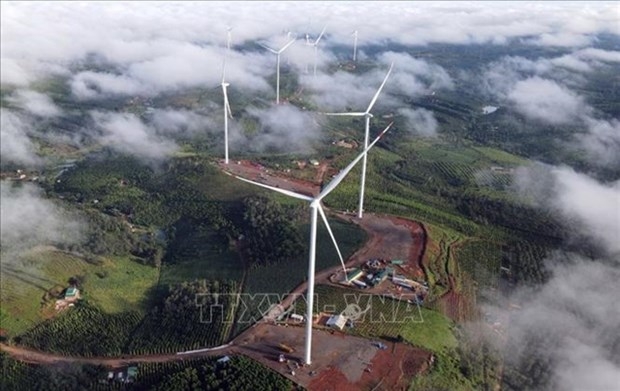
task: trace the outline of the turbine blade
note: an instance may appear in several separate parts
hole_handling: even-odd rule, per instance
[[[387,81],[388,78],[392,70],[394,63],[392,62],[388,71],[383,81],[370,103],[366,111],[368,114],[378,98],[378,97]]]
[[[318,44],[325,32],[327,25],[325,25],[320,34],[318,38],[315,40],[314,44],[315,46],[318,45]]]
[[[297,193],[287,190],[275,187],[261,183],[250,180],[244,178],[239,176],[234,175],[238,179],[243,181],[249,183],[262,187],[281,193],[289,196],[295,198],[301,199],[307,201],[313,201],[313,198],[302,194]],[[231,175],[233,174],[228,173],[227,174]]]
[[[329,116],[365,116],[366,114],[367,113],[359,112],[354,112],[336,113],[330,113],[320,112],[317,114],[321,114]]]
[[[275,50],[259,42],[258,44],[262,47],[275,54],[278,54],[278,51]]]
[[[276,54],[280,54],[286,50],[290,45],[295,42],[295,39],[291,39],[288,43],[283,46],[280,50],[276,52]]]
[[[328,222],[327,218],[323,209],[321,205],[319,203],[318,210],[327,229],[330,236],[332,240],[339,257],[342,266],[346,277],[346,269],[343,258],[336,240],[334,235]]]
[[[233,118],[228,98],[227,92],[227,88],[224,86],[222,86],[223,90],[224,100],[225,110],[230,118],[232,119]]]
[[[317,199],[321,200],[337,187],[337,186],[352,169],[355,165],[379,140],[390,128],[394,124],[391,122],[379,135],[365,150],[361,153],[344,169],[338,174],[334,178],[330,183],[328,183],[317,197]]]

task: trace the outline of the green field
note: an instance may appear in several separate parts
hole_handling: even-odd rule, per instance
[[[137,263],[125,257],[116,257],[103,260],[97,264],[86,262],[83,258],[53,250],[42,250],[25,255],[18,266],[4,266],[2,282],[2,309],[4,317],[2,327],[12,335],[20,334],[45,318],[54,314],[54,298],[43,300],[46,293],[54,288],[58,291],[66,288],[71,277],[79,276],[82,283],[80,287],[83,297],[106,312],[112,314],[130,311],[143,312],[147,310],[146,302],[149,292],[157,283],[159,271],[155,268]]]

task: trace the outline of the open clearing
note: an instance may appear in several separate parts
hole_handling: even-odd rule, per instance
[[[257,360],[310,390],[339,390],[372,388],[381,382],[377,390],[387,390],[406,389],[414,375],[427,369],[431,353],[425,350],[401,343],[386,343],[387,349],[379,349],[372,340],[348,335],[335,331],[314,329],[313,334],[313,361],[311,365],[296,367],[295,362],[303,362],[304,342],[304,328],[296,326],[280,326],[262,323],[254,326],[252,332],[245,334],[236,344],[239,352]],[[283,352],[278,346],[281,342],[295,350],[285,356],[289,362],[278,362],[278,356]]]

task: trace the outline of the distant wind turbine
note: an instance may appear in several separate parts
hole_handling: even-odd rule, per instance
[[[306,42],[309,46],[313,46],[314,48],[314,76],[316,77],[317,66],[318,48],[318,44],[325,32],[327,26],[325,25],[317,39],[311,42],[308,34],[306,34]]]
[[[231,33],[232,27],[227,27],[227,50],[229,53],[231,46]]]
[[[306,331],[305,352],[305,364],[311,364],[312,325],[313,316],[314,282],[315,272],[316,250],[317,218],[317,212],[320,214],[337,248],[338,247],[328,222],[321,204],[322,199],[332,192],[351,170],[359,160],[366,156],[368,152],[391,127],[392,123],[387,126],[375,140],[343,170],[332,179],[315,198],[310,196],[256,182],[238,176],[234,176],[243,181],[278,192],[310,203],[311,228],[310,233],[309,263],[308,272],[307,307],[305,333]]]
[[[357,61],[356,60],[357,41],[358,39],[358,32],[356,29],[352,34],[354,37],[353,54],[353,62]]]
[[[373,116],[370,112],[383,88],[392,70],[394,64],[392,63],[382,83],[372,99],[368,107],[365,112],[355,112],[333,113],[322,113],[331,116],[360,116],[365,117],[365,140],[364,144],[367,148],[369,140],[370,120]],[[363,207],[364,197],[365,181],[367,162],[367,158],[364,154],[361,177],[360,195],[358,211],[358,217],[361,219],[363,215]]]
[[[296,39],[294,38],[287,42],[284,46],[278,50],[273,49],[263,44],[259,43],[259,45],[271,52],[275,54],[277,58],[276,65],[276,104],[279,104],[279,99],[280,93],[279,95],[280,77],[280,56],[288,47],[294,43]]]

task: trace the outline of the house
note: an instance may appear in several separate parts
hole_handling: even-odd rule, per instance
[[[73,302],[79,299],[79,291],[75,286],[71,286],[66,289],[64,297],[64,300],[68,302]]]
[[[340,330],[344,328],[347,323],[348,318],[340,314],[338,315],[334,315],[330,317],[326,323],[327,326],[333,328]]]

